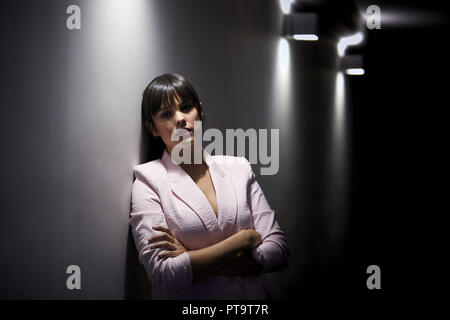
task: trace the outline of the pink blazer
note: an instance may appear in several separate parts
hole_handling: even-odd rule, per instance
[[[265,273],[282,269],[288,265],[289,251],[286,242],[286,238],[277,221],[275,213],[270,207],[256,179],[249,162],[243,157],[221,156],[212,156],[203,151],[205,161],[208,166],[216,192],[218,207],[218,219],[204,194],[186,172],[178,165],[173,162],[168,152],[164,151],[163,158],[136,166],[134,170],[135,180],[132,187],[132,207],[130,223],[139,255],[139,260],[144,266],[152,285],[152,299],[266,299],[274,296],[265,274],[253,276],[212,276],[201,282],[192,284],[192,272],[189,257],[186,252],[176,257],[163,260],[157,257],[161,249],[150,249],[147,243],[148,238],[160,232],[151,229],[155,225],[163,225],[171,230],[188,251],[204,248],[220,241],[243,229],[253,228],[260,233],[263,240],[262,244],[252,250],[253,257],[263,266]]]

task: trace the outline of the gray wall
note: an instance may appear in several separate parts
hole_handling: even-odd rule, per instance
[[[292,298],[308,292],[308,276],[315,267],[329,265],[339,254],[345,232],[347,195],[346,172],[348,168],[345,119],[336,125],[336,80],[334,43],[329,38],[316,43],[286,42],[281,36],[282,14],[277,0],[207,0],[179,1],[172,0],[134,1],[104,0],[68,2],[55,1],[13,1],[1,12],[4,35],[2,50],[1,169],[0,298],[118,299],[148,297],[150,291],[142,268],[139,264],[128,226],[133,165],[147,161],[147,138],[141,125],[140,108],[142,91],[151,79],[160,73],[173,72],[189,77],[205,106],[206,120],[203,128],[255,128],[280,129],[280,169],[278,175],[257,177],[271,205],[277,211],[279,222],[287,234],[291,251],[291,266],[281,273],[269,274],[281,298]],[[82,290],[66,290],[66,267],[72,264],[80,265],[82,272]],[[66,25],[66,9],[69,4],[78,4],[82,11],[82,30],[67,30]]]

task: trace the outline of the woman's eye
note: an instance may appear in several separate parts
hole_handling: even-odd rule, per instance
[[[186,111],[190,110],[192,107],[192,105],[188,104],[186,104],[182,106],[181,110]]]
[[[161,118],[165,119],[166,118],[170,117],[171,113],[171,111],[165,111],[167,112],[163,112],[161,115]]]

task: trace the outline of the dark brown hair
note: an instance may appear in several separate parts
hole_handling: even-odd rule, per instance
[[[203,109],[196,91],[189,81],[181,75],[168,73],[155,77],[145,89],[143,93],[142,106],[142,117],[145,125],[145,121],[149,121],[154,128],[152,116],[156,115],[162,108],[175,102],[175,98],[181,99],[182,103],[190,102],[196,108],[199,115],[199,119],[203,120]],[[151,148],[150,152],[153,156],[150,158],[159,158],[162,156],[165,146],[160,137],[155,137],[148,131],[152,139],[150,148]]]

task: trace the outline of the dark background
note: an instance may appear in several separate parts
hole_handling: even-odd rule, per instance
[[[355,78],[352,82],[352,98],[354,131],[353,140],[355,147],[354,159],[351,225],[348,241],[347,262],[353,266],[366,265],[377,260],[383,273],[382,292],[369,292],[357,284],[358,279],[350,275],[352,285],[351,295],[367,297],[448,297],[448,249],[449,239],[447,227],[448,218],[447,187],[448,174],[447,137],[449,49],[447,43],[448,35],[448,12],[443,2],[431,1],[416,3],[409,1],[381,1],[380,5],[399,5],[425,12],[430,11],[440,13],[447,18],[425,26],[414,20],[408,25],[370,31],[364,52],[366,74],[364,78]]]

